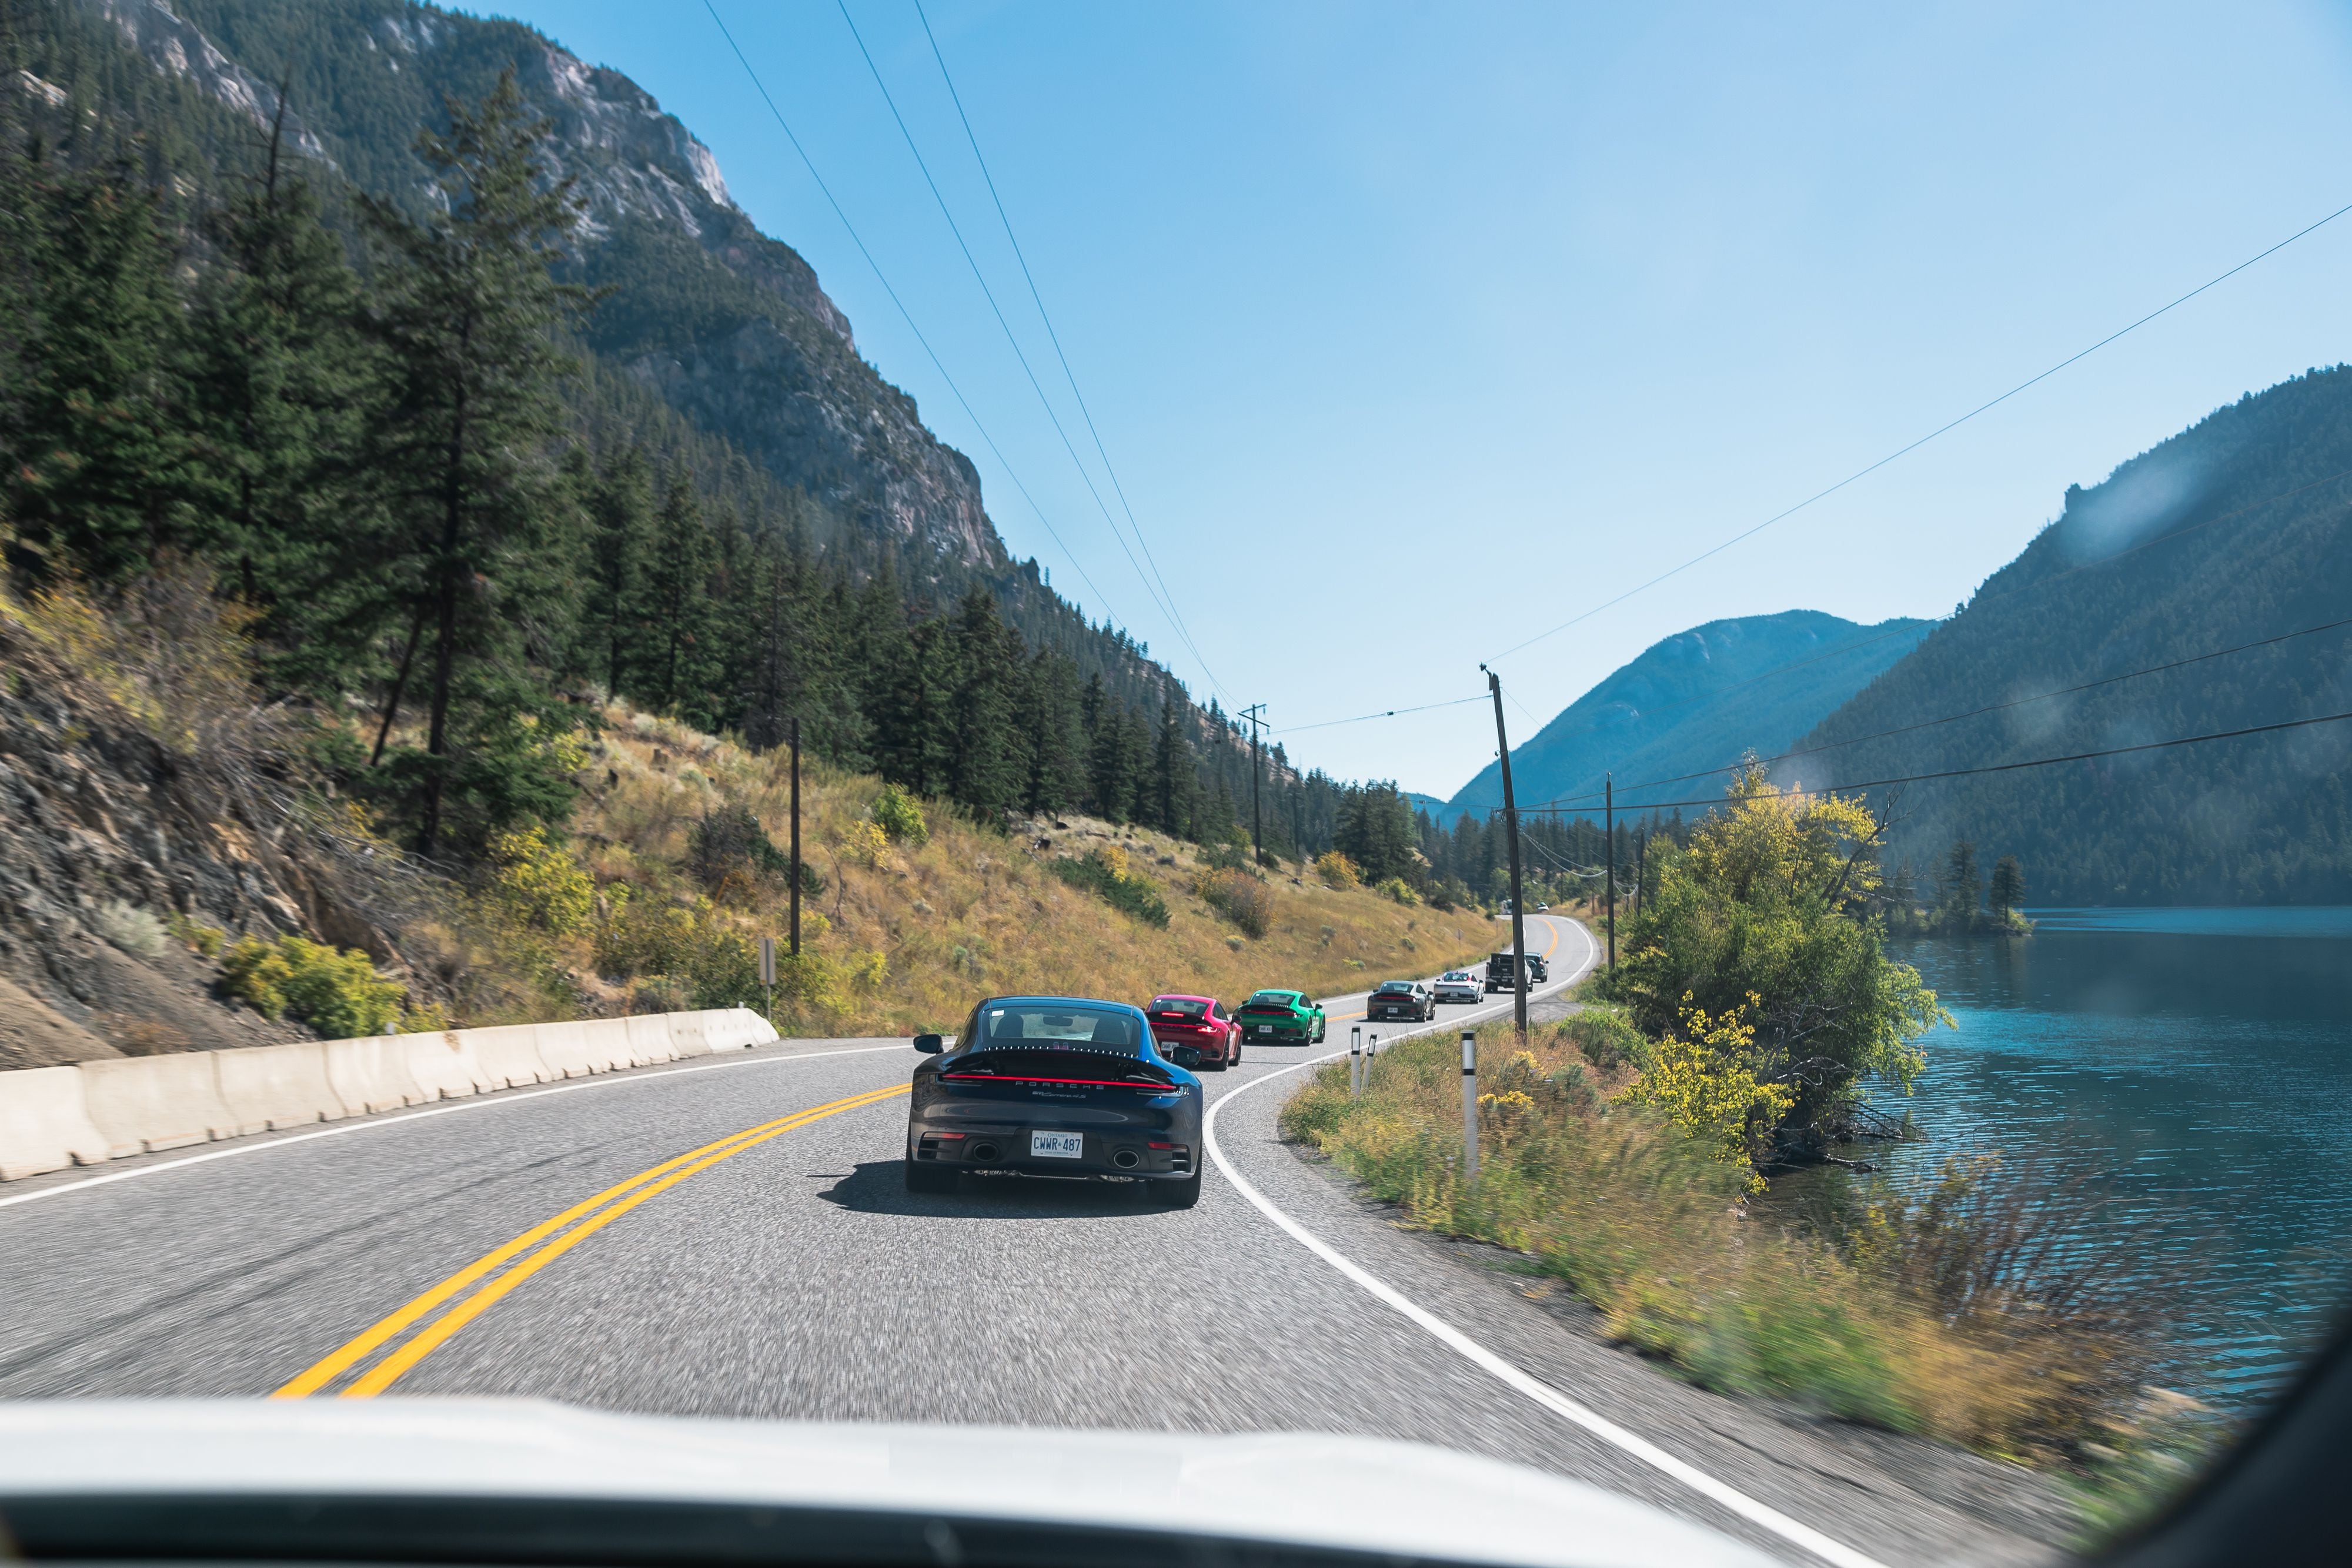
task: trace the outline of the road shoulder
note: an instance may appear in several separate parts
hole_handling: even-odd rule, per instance
[[[1885,1562],[2054,1563],[2074,1517],[2046,1479],[1923,1439],[1864,1427],[1799,1408],[1716,1395],[1683,1381],[1663,1366],[1605,1341],[1595,1312],[1507,1249],[1406,1229],[1395,1207],[1371,1202],[1325,1159],[1277,1137],[1276,1115],[1297,1079],[1285,1078],[1244,1097],[1221,1119],[1221,1140],[1243,1174],[1297,1222],[1423,1307],[1527,1372],[1763,1502]],[[1545,1454],[1528,1454],[1528,1462],[1566,1469]],[[1497,1384],[1495,1400],[1519,1398]]]

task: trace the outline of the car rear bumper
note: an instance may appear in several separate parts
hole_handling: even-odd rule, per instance
[[[1200,1154],[1197,1138],[1173,1129],[1148,1135],[1143,1129],[1069,1129],[1009,1121],[1001,1125],[965,1124],[952,1129],[910,1127],[906,1157],[914,1163],[967,1171],[992,1171],[1078,1179],[1188,1179],[1195,1175]],[[1032,1132],[1082,1131],[1084,1149],[1077,1157],[1034,1156],[1031,1153]]]
[[[1291,1024],[1275,1023],[1269,1028],[1255,1023],[1244,1023],[1242,1037],[1243,1042],[1273,1043],[1310,1043],[1312,1039],[1312,1028]]]

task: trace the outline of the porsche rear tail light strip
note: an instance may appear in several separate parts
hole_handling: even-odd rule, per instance
[[[1177,1086],[1171,1082],[1131,1080],[1086,1080],[1021,1075],[1002,1075],[991,1073],[953,1073],[940,1075],[940,1082],[949,1082],[1048,1084],[1061,1086],[1111,1087],[1138,1090],[1157,1093],[1173,1092]]]

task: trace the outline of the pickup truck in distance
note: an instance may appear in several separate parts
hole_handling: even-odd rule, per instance
[[[1486,966],[1484,988],[1488,995],[1497,991],[1511,991],[1518,988],[1516,974],[1515,955],[1508,951],[1492,953]],[[1541,961],[1530,956],[1526,962],[1530,984],[1542,982],[1546,976]]]

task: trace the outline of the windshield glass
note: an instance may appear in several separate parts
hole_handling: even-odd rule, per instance
[[[494,1521],[517,1490],[615,1504],[673,1486],[779,1525],[759,1551],[607,1541],[591,1525],[441,1543],[443,1563],[881,1560],[801,1523],[779,1488],[874,1485],[937,1568],[1123,1553],[997,1536],[999,1501],[1233,1531],[1124,1556],[1190,1563],[1362,1547],[1385,1563],[1639,1562],[1643,1509],[1802,1564],[2051,1563],[2121,1539],[2237,1461],[2352,1321],[2352,4],[1749,6],[1359,0],[1192,5],[570,0],[14,0],[0,35],[0,1557],[152,1562],[22,1538],[8,1503],[26,1465],[81,1455],[91,1485],[272,1488],[358,1454],[350,1499],[415,1458]],[[236,1560],[358,1562],[295,1535]]]

